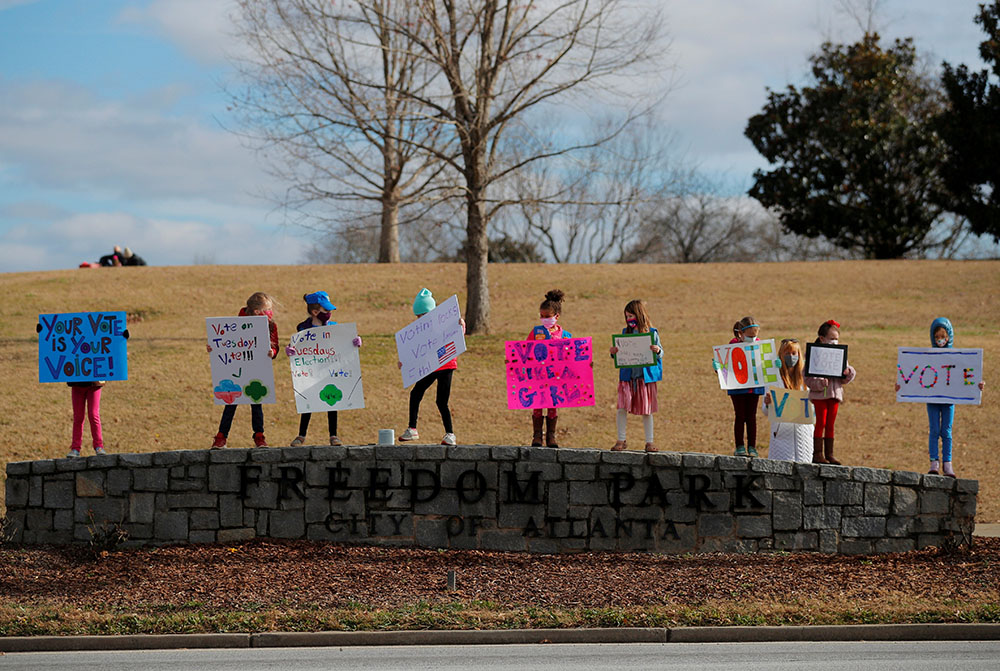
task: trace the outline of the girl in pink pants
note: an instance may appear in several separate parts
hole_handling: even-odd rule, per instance
[[[72,440],[68,457],[79,457],[82,443],[85,412],[90,424],[91,434],[95,451],[97,455],[105,454],[100,415],[100,404],[101,390],[105,383],[98,381],[86,381],[82,382],[69,382],[72,394],[73,419]]]

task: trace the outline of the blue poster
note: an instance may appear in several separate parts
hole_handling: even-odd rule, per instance
[[[112,312],[88,312],[39,315],[39,382],[101,381],[126,380],[128,376],[127,361],[126,313],[122,311]]]

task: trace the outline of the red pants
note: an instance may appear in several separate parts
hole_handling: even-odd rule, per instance
[[[834,426],[838,411],[839,403],[836,399],[824,399],[822,400],[813,400],[816,422],[814,433],[814,437],[824,437],[834,438]]]
[[[100,413],[100,407],[101,387],[72,387],[73,423],[71,449],[80,450],[82,443],[82,435],[84,422],[85,406],[90,425],[94,448],[103,447],[103,440]]]

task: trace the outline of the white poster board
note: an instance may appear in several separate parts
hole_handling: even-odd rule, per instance
[[[453,295],[434,309],[397,332],[395,336],[404,388],[408,387],[466,351],[466,347],[463,330],[459,321],[461,317],[457,295]]]
[[[296,352],[289,357],[297,413],[305,413],[335,411],[364,408],[364,402],[359,350],[352,342],[358,335],[356,323],[332,324],[299,331],[292,336],[290,345]]]
[[[898,352],[896,381],[900,388],[896,395],[897,402],[905,402],[980,405],[982,393],[978,385],[983,379],[983,350],[979,348],[917,348],[899,347]]]
[[[614,356],[615,368],[636,367],[648,367],[656,365],[656,354],[649,348],[655,343],[652,331],[647,333],[625,334],[612,334],[613,346],[618,348],[618,352]]]
[[[815,424],[814,410],[808,396],[808,390],[799,390],[789,389],[779,386],[769,386],[766,393],[770,399],[769,410],[769,417],[777,423]]]
[[[744,343],[737,343],[713,347],[713,359],[717,365],[717,371],[720,388],[728,390],[761,387],[779,382],[780,377],[776,363],[777,352],[773,339]]]
[[[210,354],[213,393],[215,404],[237,404],[276,403],[272,362],[270,355],[270,335],[267,316],[253,316],[249,317],[210,317],[206,319],[207,343],[211,349]]]

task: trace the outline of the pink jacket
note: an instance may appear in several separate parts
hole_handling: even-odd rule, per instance
[[[847,376],[842,379],[835,379],[805,376],[804,380],[806,385],[809,390],[809,400],[819,400],[834,399],[839,402],[843,402],[843,386],[851,382],[856,377],[856,370],[848,364],[847,369]]]

